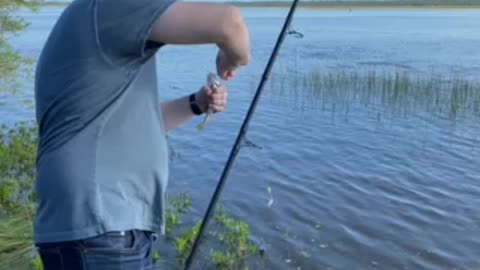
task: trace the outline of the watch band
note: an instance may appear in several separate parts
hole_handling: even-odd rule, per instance
[[[203,114],[202,110],[200,108],[197,103],[195,98],[195,94],[193,92],[189,97],[189,103],[191,111],[196,115],[200,115]]]

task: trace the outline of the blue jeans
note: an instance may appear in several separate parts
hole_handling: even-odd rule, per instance
[[[150,232],[136,230],[121,232],[111,232],[95,237],[77,241],[56,243],[38,244],[37,248],[45,270],[148,270],[153,269],[152,257],[153,245],[157,235]]]

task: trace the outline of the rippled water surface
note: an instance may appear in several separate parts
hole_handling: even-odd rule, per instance
[[[264,246],[266,252],[257,269],[480,269],[480,153],[479,146],[480,118],[480,10],[469,10],[323,11],[299,10],[292,27],[305,35],[303,39],[289,37],[285,42],[250,127],[247,138],[259,147],[242,147],[224,190],[222,204],[227,212],[251,224],[253,239]],[[253,58],[250,66],[242,70],[228,86],[230,91],[228,110],[212,120],[206,130],[200,133],[195,128],[199,118],[170,134],[170,143],[177,154],[172,162],[169,193],[188,192],[193,196],[193,211],[186,218],[184,228],[202,216],[215,187],[287,11],[283,9],[243,9],[246,20],[251,29]],[[168,99],[197,90],[204,82],[206,73],[214,68],[215,49],[211,46],[187,47],[164,47],[157,55],[162,98]],[[36,58],[61,8],[47,8],[36,14],[23,13],[32,23],[29,31],[15,39],[15,47]],[[3,97],[2,121],[8,123],[34,117],[30,107],[21,107],[11,99]],[[31,82],[25,82],[26,99],[32,96]],[[269,208],[267,187],[271,187],[274,202]]]

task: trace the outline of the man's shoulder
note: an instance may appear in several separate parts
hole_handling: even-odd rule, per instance
[[[88,3],[88,1],[82,0],[77,0],[72,3],[62,12],[52,28],[42,50],[41,60],[46,61],[56,60],[53,58],[59,58],[64,61],[71,55],[78,59],[77,54],[81,54],[87,52],[91,52],[95,45],[95,31],[91,31],[94,29],[94,15],[93,8]],[[51,57],[52,54],[59,57]],[[43,58],[43,54],[48,55]]]

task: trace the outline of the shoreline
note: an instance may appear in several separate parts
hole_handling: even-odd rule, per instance
[[[393,11],[397,10],[414,11],[423,11],[434,10],[469,11],[467,10],[476,11],[480,11],[480,5],[471,7],[461,6],[423,6],[419,7],[415,6],[356,6],[349,7],[341,6],[303,6],[299,5],[296,9],[306,10],[329,11]],[[273,9],[286,9],[291,7],[289,6],[272,6],[238,5],[234,5],[240,8],[244,8]]]
[[[412,10],[446,10],[450,9],[455,10],[476,10],[480,9],[480,3],[470,4],[442,3],[434,4],[436,3],[419,3],[403,2],[405,3],[397,2],[378,2],[374,3],[368,2],[299,2],[297,8],[301,9],[324,10],[397,10],[401,9]],[[253,8],[257,7],[260,8],[289,8],[292,2],[288,1],[271,1],[273,2],[259,1],[243,2],[229,1],[231,2],[224,2],[238,7]]]
[[[360,2],[299,2],[297,7],[298,9],[317,10],[373,10],[377,11],[386,10],[480,10],[480,3],[470,4],[456,4],[442,3],[438,4],[426,3],[423,4],[419,3],[404,2],[406,3],[394,2],[389,3],[387,2],[382,3]],[[221,3],[233,5],[242,8],[290,8],[292,1],[273,1],[269,2],[265,1],[254,1],[246,2],[226,1]],[[65,7],[70,4],[66,2],[46,2],[41,5],[41,7]]]

